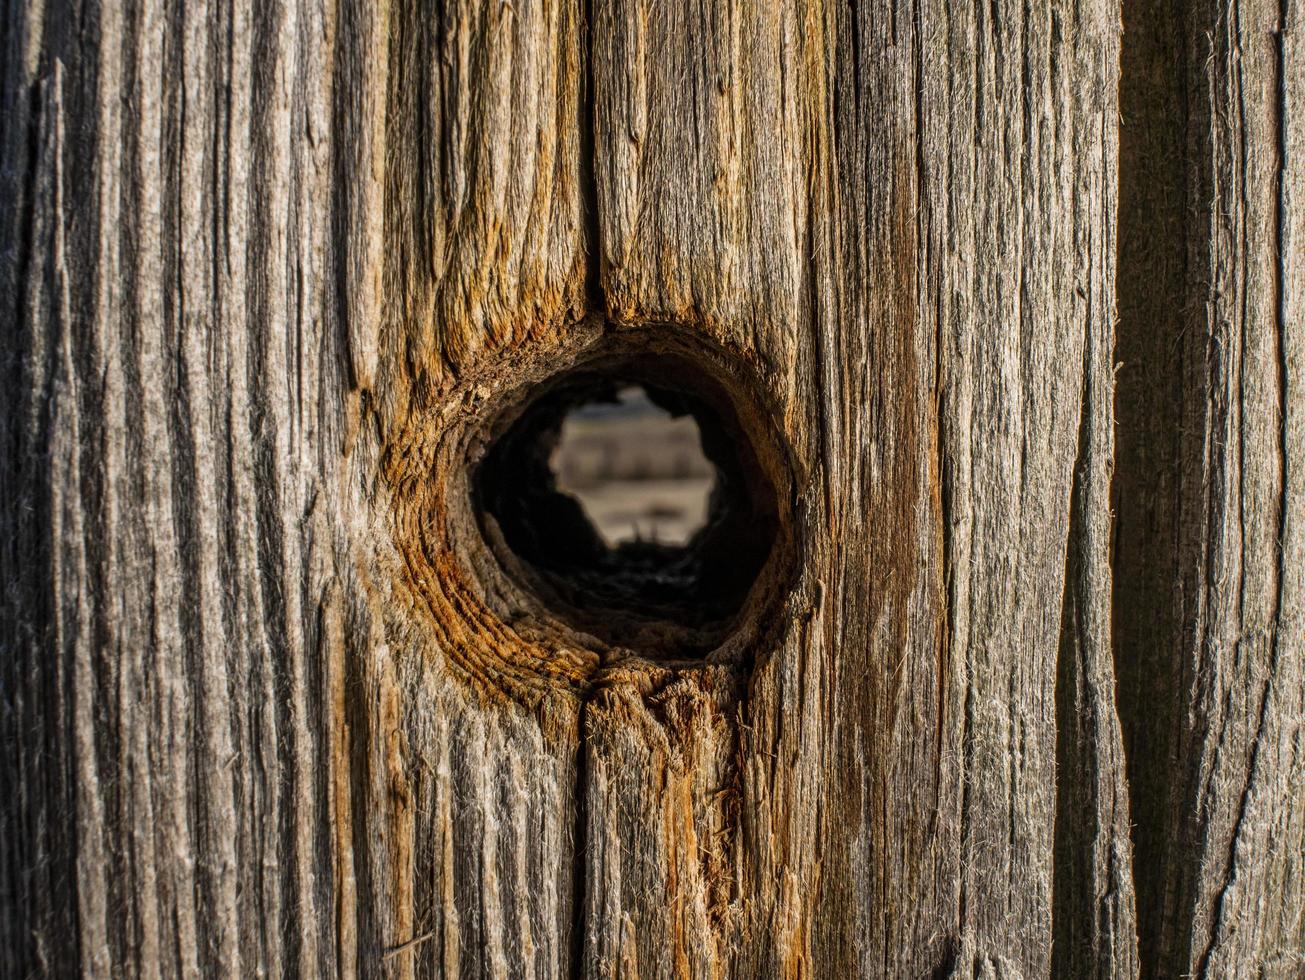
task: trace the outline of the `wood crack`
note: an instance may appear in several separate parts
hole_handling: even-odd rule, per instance
[[[582,92],[578,101],[579,156],[578,165],[585,230],[585,246],[587,257],[585,288],[591,316],[607,316],[607,307],[603,279],[603,253],[602,222],[596,153],[597,100],[594,41],[595,30],[594,0],[577,0],[581,8],[579,30],[583,39],[581,55],[584,65]]]
[[[603,280],[603,241],[596,153],[597,102],[594,36],[596,29],[594,13],[595,0],[576,0],[580,8],[578,29],[582,38],[581,51],[584,66],[582,89],[578,100],[579,156],[578,165],[584,223],[586,262],[585,289],[590,315],[606,317],[607,311]],[[586,974],[585,963],[589,880],[587,854],[589,840],[588,785],[589,743],[587,732],[592,703],[599,686],[594,677],[580,689],[576,723],[577,733],[572,801],[575,812],[572,820],[573,834],[570,955],[569,976],[574,980],[583,980]]]

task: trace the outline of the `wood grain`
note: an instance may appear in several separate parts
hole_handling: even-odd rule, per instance
[[[1305,714],[1301,465],[1305,439],[1301,418],[1302,233],[1301,180],[1305,148],[1297,120],[1305,91],[1298,3],[1218,4],[1195,3],[1176,10],[1148,3],[1125,8],[1124,148],[1129,165],[1122,185],[1118,412],[1121,448],[1116,493],[1115,616],[1121,697],[1134,802],[1139,930],[1148,975],[1294,977],[1305,967],[1305,884],[1300,872],[1305,846],[1305,765],[1301,735]]]
[[[1109,648],[1106,545],[1115,160],[1110,130],[1116,36],[1108,7],[1063,8],[1025,20],[1018,10],[946,6],[849,11],[797,4],[753,11],[723,3],[692,9],[595,3],[596,127],[604,296],[614,320],[670,319],[694,325],[761,364],[787,435],[807,468],[804,572],[782,640],[757,665],[741,712],[744,822],[736,871],[745,931],[738,933],[731,975],[913,975],[1001,968],[1034,976],[1050,970],[1053,905],[1079,917],[1065,969],[1128,974],[1133,958],[1127,827]],[[1067,659],[1065,710],[1093,716],[1066,735],[1062,786],[1097,805],[1063,810],[1065,849],[1089,852],[1071,874],[1055,877],[1057,658]],[[672,908],[657,901],[625,912],[650,932]],[[1061,633],[1067,568],[1074,567],[1074,626]],[[616,956],[592,964],[599,975],[619,972]],[[589,928],[613,934],[618,920],[609,913]],[[658,972],[650,949],[639,972]],[[595,860],[590,880],[613,873]],[[1076,485],[1080,517],[1069,520]]]
[[[1149,28],[1121,47],[1118,4],[736,2],[319,0],[237,3],[0,2],[0,301],[6,310],[0,509],[3,630],[0,801],[0,975],[659,977],[1294,975],[1302,961],[1302,577],[1301,485],[1302,97],[1297,7],[1124,8]],[[737,634],[699,663],[670,662],[577,632],[500,559],[491,528],[474,513],[468,474],[501,421],[550,375],[607,350],[677,350],[717,378],[779,484],[786,533]]]

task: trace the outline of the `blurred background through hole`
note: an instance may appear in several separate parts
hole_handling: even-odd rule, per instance
[[[642,387],[630,385],[618,390],[615,401],[597,401],[579,405],[565,416],[550,463],[559,490],[576,498],[608,548],[627,542],[646,542],[678,547],[684,546],[707,521],[710,496],[715,482],[715,468],[703,453],[699,428],[691,414],[675,417],[652,402]]]
[[[688,359],[651,353],[596,363],[560,373],[511,414],[494,423],[471,480],[472,503],[488,543],[512,576],[566,622],[601,641],[661,657],[696,657],[715,647],[731,628],[767,562],[780,526],[781,502],[739,417],[729,391]]]

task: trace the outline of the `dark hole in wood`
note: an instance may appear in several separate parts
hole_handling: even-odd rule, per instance
[[[720,383],[685,359],[670,354],[590,364],[550,379],[510,419],[501,420],[472,479],[473,502],[483,530],[492,522],[499,534],[486,533],[487,541],[507,546],[505,567],[536,591],[555,613],[575,627],[606,642],[652,654],[694,655],[712,648],[728,632],[765,564],[776,538],[778,515],[776,494],[738,418],[735,405]],[[562,491],[554,468],[564,420],[583,407],[616,403],[633,388],[642,389],[651,404],[675,419],[693,419],[701,438],[701,451],[715,473],[703,524],[684,541],[658,540],[654,533],[609,543],[593,524],[578,497]]]

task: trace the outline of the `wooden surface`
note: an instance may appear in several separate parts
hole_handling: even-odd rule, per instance
[[[1296,976],[1305,960],[1305,734],[1302,329],[1305,80],[1297,5],[1130,7],[1110,3],[862,5],[584,0],[116,4],[2,3],[0,298],[10,327],[3,345],[3,765],[0,770],[0,974],[559,977]],[[785,531],[775,560],[733,640],[698,664],[650,661],[575,632],[499,566],[472,513],[467,475],[497,411],[603,345],[688,352],[724,378],[766,460],[784,474]]]
[[[1121,189],[1120,291],[1115,619],[1120,693],[1134,806],[1139,933],[1143,964],[1152,976],[1299,976],[1305,969],[1305,462],[1305,183],[1305,66],[1300,3],[1141,5],[1125,11],[1122,147],[1126,169],[1138,176]]]

